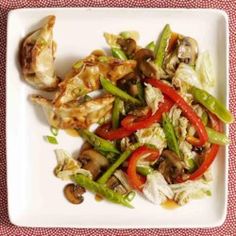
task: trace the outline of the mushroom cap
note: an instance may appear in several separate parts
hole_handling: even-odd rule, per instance
[[[198,48],[198,44],[196,40],[190,37],[184,37],[180,42],[178,49],[178,50],[177,54],[179,59],[183,62],[187,64],[195,64],[195,62],[197,58],[199,49]]]
[[[98,152],[93,149],[87,149],[83,151],[82,151],[78,159],[82,164],[82,167],[87,170],[90,171],[93,177],[93,179],[96,179],[98,177],[102,170],[107,168],[109,164],[108,160],[102,155]]]
[[[64,194],[67,200],[73,204],[78,204],[82,203],[84,199],[82,195],[85,191],[86,190],[82,187],[78,185],[76,185],[72,183],[67,185],[66,185],[64,189]]]
[[[125,39],[123,38],[119,38],[118,37],[117,42],[121,47],[121,48],[125,53],[128,57],[130,57],[135,53],[137,46],[136,41],[134,39],[130,38]]]
[[[151,50],[143,48],[139,50],[135,53],[135,58],[137,61],[137,63],[138,71],[145,76],[149,77],[154,76],[155,76],[156,72],[157,72],[156,69],[150,61],[154,60],[154,54]]]

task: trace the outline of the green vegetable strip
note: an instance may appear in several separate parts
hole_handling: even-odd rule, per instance
[[[129,193],[125,195],[125,199],[130,202],[131,201],[135,198],[136,194],[136,192],[134,191],[130,191]]]
[[[168,45],[169,40],[171,37],[172,32],[168,23],[164,28],[161,35],[159,40],[158,41],[156,45],[155,52],[155,64],[159,67],[161,68],[163,64],[164,59]]]
[[[125,197],[126,197],[124,194],[124,196],[116,192],[115,192],[104,185],[97,183],[92,180],[86,176],[79,174],[75,175],[72,178],[76,183],[92,192],[100,194],[102,196],[108,200],[114,203],[120,204],[127,207],[132,208],[134,208],[133,207]]]
[[[226,107],[218,100],[213,96],[204,90],[194,87],[193,86],[190,90],[195,100],[200,103],[213,113],[221,120],[225,123],[232,123],[234,120],[234,118],[230,111],[228,111]]]
[[[119,35],[123,38],[126,39],[131,38],[135,40],[135,41],[138,40],[139,36],[139,33],[135,31],[123,31],[122,33],[121,31]]]
[[[101,84],[102,86],[105,90],[113,95],[118,97],[123,100],[128,101],[135,104],[141,104],[141,102],[137,99],[133,97],[127,93],[120,89],[114,85],[108,80],[101,76],[100,79]]]
[[[52,126],[50,127],[51,133],[55,136],[59,135],[58,134],[58,129]]]
[[[202,121],[205,126],[207,125],[208,121],[208,115],[206,111],[203,111],[201,118]]]
[[[169,118],[165,113],[162,120],[163,128],[167,141],[167,145],[169,148],[171,150],[177,154],[180,158],[180,152],[178,142],[175,133],[174,128]]]
[[[139,100],[143,102],[141,103],[145,103],[145,101],[144,88],[141,82],[139,81],[137,81],[138,95]]]
[[[128,59],[124,52],[120,49],[118,48],[111,48],[111,50],[112,56],[121,60],[127,60]]]
[[[207,135],[208,133],[209,142],[212,143],[220,145],[225,145],[230,143],[230,141],[228,137],[224,134],[216,131],[213,129],[206,127]]]
[[[146,176],[151,173],[153,172],[153,168],[149,166],[137,166],[136,169],[138,173],[144,176]]]
[[[120,156],[106,171],[98,180],[97,182],[101,184],[105,184],[110,177],[121,164],[129,157],[134,150],[140,146],[140,144],[138,143],[135,144],[130,147],[130,148],[120,155]]]
[[[119,123],[120,115],[122,107],[122,101],[117,97],[116,96],[114,103],[112,113],[112,125],[113,129],[115,129],[119,127]]]
[[[146,47],[148,49],[154,52],[155,50],[155,45],[154,41],[150,42]]]
[[[44,136],[45,140],[51,144],[58,144],[58,142],[56,138],[52,136]]]
[[[93,133],[86,129],[77,129],[77,130],[82,138],[83,138],[87,141],[99,151],[110,152],[115,153],[119,153],[119,152],[115,146],[110,142],[106,140],[99,137]]]

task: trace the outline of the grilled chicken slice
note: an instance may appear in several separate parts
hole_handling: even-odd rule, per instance
[[[57,108],[53,105],[52,101],[40,96],[36,95],[31,95],[31,101],[42,106],[46,116],[49,124],[57,128],[63,129],[80,128],[88,128],[92,123],[97,123],[109,113],[111,113],[112,108],[114,99],[114,97],[109,95],[105,95],[80,104],[77,102],[73,102],[65,104]]]
[[[118,80],[127,74],[133,71],[136,65],[136,62],[132,60],[122,61],[118,59],[111,57],[106,57],[105,56],[106,60],[101,60],[101,57],[97,55],[91,54],[86,58],[82,60],[77,62],[72,68],[70,72],[66,75],[64,80],[59,84],[59,90],[56,95],[56,97],[53,102],[57,108],[61,105],[77,99],[82,96],[92,91],[96,90],[100,88],[100,74],[114,82]]]
[[[55,75],[54,60],[54,54],[56,49],[56,45],[53,39],[53,28],[55,21],[55,16],[48,16],[47,21],[41,28],[29,34],[23,41],[20,48],[20,61],[23,77],[29,84],[38,89],[50,91],[56,89],[59,82],[59,78]]]

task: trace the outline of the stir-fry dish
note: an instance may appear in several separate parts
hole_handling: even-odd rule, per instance
[[[20,48],[20,58],[23,77],[29,84],[40,90],[56,91],[53,100],[37,95],[32,95],[30,101],[41,106],[51,128],[53,135],[46,138],[49,143],[57,144],[56,137],[59,129],[72,129],[80,136],[75,138],[84,140],[78,156],[74,157],[64,149],[56,149],[57,163],[54,174],[59,178],[71,182],[63,188],[65,196],[71,203],[78,204],[83,202],[86,190],[94,193],[97,198],[120,204],[127,207],[132,207],[131,201],[137,193],[154,204],[162,204],[170,200],[179,205],[183,205],[193,199],[211,195],[210,184],[212,180],[211,165],[217,156],[220,146],[229,144],[229,140],[223,131],[223,124],[233,123],[234,117],[222,103],[210,93],[216,82],[212,58],[208,51],[201,52],[197,41],[188,36],[173,32],[168,24],[164,27],[156,42],[152,41],[146,46],[140,46],[138,42],[139,34],[134,31],[125,31],[117,34],[109,33],[104,33],[104,37],[108,47],[108,51],[96,50],[73,64],[71,69],[62,79],[56,75],[54,64],[56,49],[52,31],[56,16],[49,16],[46,23],[39,29],[28,35],[23,41]],[[96,96],[91,96],[91,92],[100,91]]]

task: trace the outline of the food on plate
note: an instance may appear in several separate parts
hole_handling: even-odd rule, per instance
[[[55,16],[47,16],[47,20],[42,27],[34,31],[25,37],[21,43],[19,55],[20,59],[21,70],[23,75],[23,79],[28,83],[37,89],[46,90],[56,90],[60,79],[56,76],[55,70],[54,63],[56,48],[56,44],[53,40],[53,29],[55,21]]]
[[[38,95],[32,95],[30,100],[42,107],[55,137],[58,133],[56,129],[74,129],[84,141],[79,153],[74,157],[63,149],[56,149],[57,163],[54,173],[61,180],[70,180],[74,182],[67,185],[64,190],[65,197],[73,204],[81,204],[85,199],[84,194],[86,190],[94,193],[101,199],[132,208],[131,202],[137,192],[151,203],[158,204],[163,204],[167,201],[173,201],[179,205],[184,205],[192,199],[200,198],[211,195],[211,165],[216,157],[221,145],[227,145],[230,141],[223,131],[223,124],[228,124],[234,122],[234,117],[221,102],[210,93],[210,88],[216,84],[213,64],[209,52],[200,52],[200,47],[196,39],[173,32],[168,24],[163,30],[156,44],[152,41],[145,47],[138,45],[138,33],[134,31],[125,31],[119,34],[104,33],[104,37],[110,48],[110,54],[97,50],[76,62],[70,71],[61,82],[55,85],[56,92],[53,99],[48,99]],[[100,95],[93,96],[92,92],[100,90]],[[92,125],[96,123],[96,130]]]

